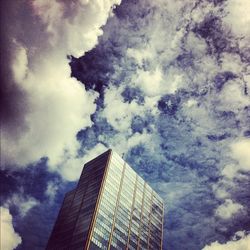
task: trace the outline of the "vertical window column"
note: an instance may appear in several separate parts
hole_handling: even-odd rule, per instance
[[[115,210],[113,219],[111,231],[108,245],[108,249],[112,248],[111,247],[111,246],[113,235],[114,228],[116,220],[117,212],[119,203],[119,199],[120,195],[123,182],[124,176],[124,174],[126,166],[125,161],[123,165],[123,166],[121,179],[118,193],[117,197]]]
[[[148,243],[148,249],[152,249],[150,247],[150,238],[152,230],[150,226],[151,225],[152,213],[153,208],[152,210],[153,205],[152,207],[153,199],[153,190],[151,193],[151,203],[150,201],[151,206],[149,220],[149,229],[148,240],[147,245]]]
[[[143,193],[142,204],[140,216],[140,221],[139,234],[137,244],[137,249],[140,249],[140,239],[142,231],[142,225],[143,227],[142,220],[144,206],[145,192],[146,187],[146,183],[144,181],[143,189]]]
[[[126,250],[130,249],[134,246],[129,245],[130,241],[131,227],[133,215],[133,211],[135,202],[135,199],[137,187],[138,176],[136,174],[135,188],[134,186],[133,199],[132,206],[130,216],[129,227],[128,236]],[[135,247],[134,249],[136,249]]]

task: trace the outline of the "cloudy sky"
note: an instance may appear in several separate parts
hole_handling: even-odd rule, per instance
[[[65,193],[75,186],[84,163],[109,148],[113,148],[120,155],[163,197],[165,203],[164,250],[250,250],[250,240],[250,14],[250,0],[71,0],[2,0],[1,5],[1,169],[0,177],[2,198],[1,207],[1,248],[7,250],[44,249]]]

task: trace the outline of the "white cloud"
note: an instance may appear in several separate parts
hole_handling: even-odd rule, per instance
[[[116,130],[121,131],[128,131],[131,127],[132,118],[136,115],[142,113],[143,107],[138,104],[134,101],[130,103],[125,102],[122,97],[121,94],[123,87],[118,88],[114,87],[110,87],[112,88],[106,89],[105,94],[104,101],[105,107],[102,114],[107,120]]]
[[[236,174],[238,169],[236,165],[232,164],[228,164],[230,165],[227,165],[222,169],[221,174],[226,177],[230,179],[234,178]]]
[[[197,101],[194,99],[192,98],[188,100],[186,101],[188,102],[184,103],[184,107],[185,105],[188,109],[189,108],[193,106],[196,106],[197,105]]]
[[[237,240],[238,240],[247,236],[249,234],[245,231],[237,231],[232,238],[232,240],[236,241]]]
[[[174,67],[170,67],[164,74],[159,62],[155,59],[159,56],[156,51],[159,47],[155,44],[159,42],[159,38],[155,38],[154,32],[148,31],[150,35],[149,43],[145,43],[146,47],[144,48],[127,48],[127,58],[134,58],[136,62],[138,67],[134,75],[132,76],[131,85],[135,85],[141,89],[145,95],[149,97],[160,96],[167,93],[174,93],[177,89],[181,87],[183,82],[183,73]],[[144,70],[142,65],[149,63],[149,61],[151,65],[150,69]],[[153,29],[162,29],[161,25],[157,24]],[[178,41],[182,38],[177,36],[174,40]],[[169,59],[169,55],[164,55],[164,59]],[[177,47],[176,45],[173,45],[173,49]],[[160,44],[161,49],[164,45]],[[180,33],[182,35],[184,34]]]
[[[41,19],[46,26],[49,33],[52,34],[51,43],[55,46],[62,47],[62,39],[63,41],[63,46],[67,51],[67,53],[77,56],[82,56],[87,51],[93,48],[97,43],[97,39],[103,32],[101,28],[106,22],[111,12],[113,4],[120,4],[121,0],[107,0],[101,1],[97,0],[85,1],[80,0],[69,3],[61,1],[38,0],[34,0],[33,5],[35,12]]]
[[[214,193],[217,198],[223,200],[227,199],[231,197],[231,191],[234,187],[234,183],[226,178],[222,178],[220,181],[212,186],[213,190]]]
[[[78,158],[71,158],[67,160],[64,163],[60,169],[60,172],[65,179],[70,181],[74,181],[78,180],[84,165],[86,163],[99,155],[107,150],[107,149],[103,144],[99,143],[95,146],[84,155],[84,157]]]
[[[28,60],[27,53],[26,49],[18,44],[16,44],[16,49],[14,61],[12,64],[12,68],[13,76],[16,82],[19,83],[24,79],[28,69]]]
[[[64,160],[65,152],[73,158],[79,146],[75,138],[76,133],[83,127],[91,126],[90,116],[95,110],[94,100],[96,96],[94,93],[86,92],[83,85],[78,82],[74,79],[70,77],[70,69],[67,61],[60,57],[54,58],[51,55],[49,63],[45,61],[36,66],[36,71],[29,71],[28,75],[21,85],[28,95],[30,109],[26,116],[26,131],[17,139],[12,139],[10,135],[3,130],[3,135],[2,139],[5,152],[2,159],[9,164],[25,165],[38,160],[42,157],[49,157],[49,165],[54,168]]]
[[[10,206],[14,205],[18,209],[20,216],[24,217],[25,216],[26,216],[30,209],[31,209],[35,206],[39,205],[39,201],[32,197],[24,197],[23,194],[14,194],[9,198],[8,199],[5,204],[6,206]]]
[[[53,201],[57,192],[58,188],[58,183],[51,181],[49,183],[48,181],[47,187],[45,193],[51,202],[52,201]]]
[[[157,190],[161,191],[162,195],[164,195],[163,199],[166,201],[167,205],[170,204],[172,206],[177,203],[184,197],[185,197],[190,193],[192,193],[194,189],[194,185],[190,183],[176,182],[168,182],[170,183],[164,182],[158,182],[154,184],[156,185],[154,186],[158,189]],[[168,190],[167,192],[165,191]]]
[[[4,150],[1,156],[3,165],[12,165],[23,166],[38,161],[43,157],[48,157],[49,161],[49,165],[52,170],[56,170],[71,159],[77,158],[77,151],[80,146],[75,137],[79,130],[92,125],[90,115],[95,112],[96,106],[94,102],[98,95],[93,91],[86,91],[83,84],[71,77],[71,71],[68,60],[66,59],[67,55],[81,56],[96,45],[98,36],[102,34],[101,26],[105,24],[112,11],[112,6],[121,2],[118,0],[94,1],[76,1],[72,2],[40,0],[34,0],[32,3],[34,14],[38,16],[46,28],[45,32],[41,31],[39,39],[44,42],[49,35],[49,41],[40,47],[31,43],[24,46],[18,41],[14,42],[16,46],[11,66],[13,77],[17,85],[23,92],[26,99],[26,113],[23,114],[25,122],[22,127],[26,128],[16,135],[10,132],[8,126],[3,127],[1,133],[1,143]],[[26,34],[25,27],[22,33]],[[71,166],[73,170],[75,166]]]
[[[171,94],[173,93],[183,85],[184,80],[184,76],[182,72],[176,68],[174,67],[169,67],[168,71],[164,74],[163,73],[160,67],[155,67],[157,68],[147,71],[145,71],[141,69],[138,69],[136,73],[133,77],[132,80],[132,84],[135,84],[135,86],[140,88],[145,95],[145,96],[150,97],[155,97],[157,96],[159,100],[161,96],[165,94]]]
[[[135,59],[136,62],[140,67],[143,66],[143,63],[146,62],[146,61],[154,58],[155,54],[153,49],[149,47],[142,49],[128,48],[127,51],[127,57],[130,58],[130,57]]]
[[[246,0],[229,0],[228,2],[227,0],[227,5],[225,10],[229,13],[228,14],[224,19],[225,23],[227,23],[236,35],[241,36],[246,36],[250,37],[250,15],[249,17],[250,9],[250,2]]]
[[[237,111],[244,108],[245,106],[250,105],[250,100],[248,96],[244,95],[244,86],[242,81],[234,80],[230,81],[228,81],[226,85],[225,85],[220,93],[219,97],[221,101],[221,103],[220,107],[224,108],[222,109],[231,111],[232,110]]]
[[[250,149],[250,139],[240,138],[231,143],[229,146],[230,146],[230,154],[231,158],[237,161],[236,163],[232,163],[224,166],[224,167],[221,172],[222,175],[227,178],[232,180],[235,177],[240,177],[240,175],[239,171],[250,171],[250,153],[249,155]]]
[[[242,232],[238,232],[234,235],[241,238],[238,240],[234,240],[234,239],[225,243],[214,242],[204,247],[202,250],[250,250],[250,235],[243,235]]]
[[[143,131],[143,133],[137,133],[133,134],[133,136],[129,138],[128,137],[127,144],[127,148],[129,149],[134,147],[140,144],[143,144],[146,148],[148,144],[150,144],[151,141],[152,143],[152,136],[151,134],[146,132],[147,131]]]
[[[249,171],[250,171],[250,139],[239,139],[231,144],[231,146],[232,158],[233,158],[238,161],[239,165],[238,168],[242,170]]]
[[[190,99],[186,101],[182,107],[182,110],[185,116],[186,116],[186,120],[187,122],[192,121],[193,131],[194,134],[198,136],[202,136],[201,135],[205,136],[210,133],[213,133],[216,127],[216,125],[212,116],[211,115],[211,110],[208,108],[206,103],[199,103],[193,98]]]
[[[195,56],[197,60],[199,60],[203,57],[205,56],[207,47],[205,40],[200,38],[193,33],[194,32],[190,32],[187,34],[186,47],[187,49],[191,51],[192,51],[193,56]],[[194,45],[195,43],[195,47]]]
[[[240,55],[237,54],[227,53],[226,52],[221,54],[221,64],[222,70],[232,72],[236,74],[240,74],[244,66],[241,60]]]
[[[214,3],[210,2],[211,3],[203,2],[204,1],[200,2],[198,6],[192,10],[191,16],[194,21],[198,23],[202,22],[204,18],[207,14],[211,13],[211,10],[215,11],[216,9],[213,5],[213,4]]]
[[[137,72],[138,76],[134,79],[134,83],[141,88],[142,91],[148,96],[155,96],[160,94],[162,90],[162,86],[163,76],[161,71],[160,68],[156,68],[155,70],[151,71],[146,71],[140,70]]]
[[[223,204],[217,208],[216,213],[219,217],[224,218],[230,218],[234,214],[243,209],[242,205],[235,203],[234,204],[230,198],[231,196],[231,192],[235,187],[234,178],[241,179],[246,177],[239,172],[242,171],[250,171],[250,158],[249,154],[250,146],[250,139],[240,138],[231,142],[229,145],[230,150],[228,156],[237,162],[231,161],[222,168],[221,173],[222,177],[220,181],[213,185],[213,190],[215,194],[218,199],[225,200]]]
[[[130,134],[131,133],[124,134],[120,134],[120,133],[113,136],[109,142],[110,147],[112,148],[120,155],[126,154],[129,150],[130,149],[136,146],[141,145],[142,145],[150,151],[150,150],[153,151],[154,150],[156,145],[153,142],[152,144],[152,140],[154,140],[154,136],[152,134],[148,133],[147,133],[144,129],[142,133],[138,133]]]
[[[243,210],[243,206],[241,204],[235,203],[230,199],[226,199],[225,202],[218,207],[215,212],[216,216],[217,216],[223,219],[229,219],[236,214],[242,210]]]
[[[16,248],[22,241],[21,237],[15,231],[12,222],[12,217],[8,209],[4,207],[0,207],[1,219],[1,233],[0,248],[4,250],[12,250]]]

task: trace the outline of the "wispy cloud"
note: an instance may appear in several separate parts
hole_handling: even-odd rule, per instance
[[[22,193],[18,193],[14,194],[5,201],[4,205],[7,207],[15,207],[19,213],[20,216],[23,217],[29,212],[29,210],[38,205],[39,205],[39,201],[32,197],[30,197],[26,195],[21,192]]]

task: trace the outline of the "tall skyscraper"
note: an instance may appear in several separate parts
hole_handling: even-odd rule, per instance
[[[80,179],[76,188],[66,194],[48,243],[46,250],[66,250],[131,249],[150,249],[155,250],[162,249],[163,227],[163,204],[162,200],[156,192],[120,157],[113,150],[109,150],[85,164]]]

